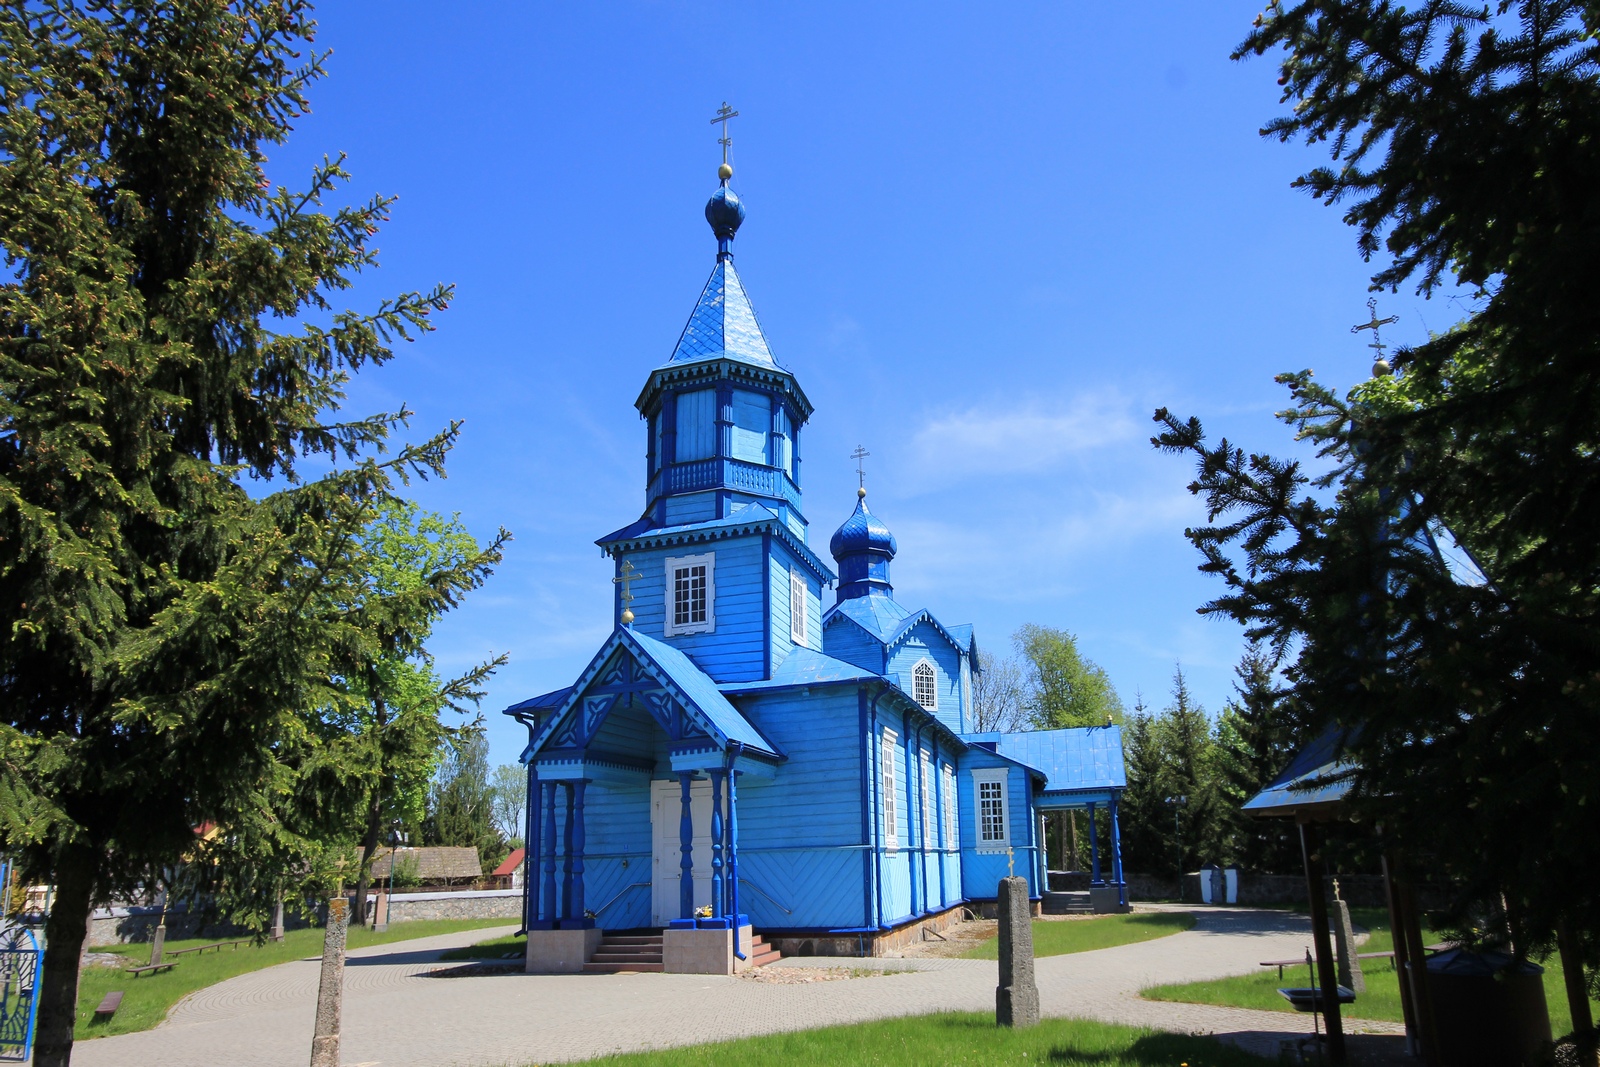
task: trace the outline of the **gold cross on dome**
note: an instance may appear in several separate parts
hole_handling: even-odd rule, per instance
[[[722,136],[718,142],[722,149],[722,163],[726,165],[729,161],[729,151],[731,147],[731,137],[728,131],[728,121],[739,114],[724,101],[718,111],[716,117],[709,121],[714,125],[722,123]]]
[[[1376,313],[1376,298],[1372,297],[1367,302],[1370,317],[1368,322],[1350,327],[1352,333],[1358,333],[1363,330],[1371,330],[1373,334],[1373,341],[1367,346],[1374,350],[1379,361],[1383,360],[1385,355],[1385,347],[1381,342],[1379,331],[1382,326],[1399,322],[1399,317],[1395,315],[1380,319]]]
[[[612,579],[613,583],[621,586],[620,598],[623,603],[623,610],[621,614],[621,622],[625,625],[631,624],[634,620],[634,616],[629,605],[634,597],[630,588],[631,581],[641,576],[639,572],[633,567],[631,560],[625,560],[622,565],[617,576]]]

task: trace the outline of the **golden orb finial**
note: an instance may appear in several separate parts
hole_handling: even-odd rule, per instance
[[[623,625],[631,625],[635,619],[634,615],[630,609],[624,609],[620,616],[620,620]]]
[[[863,498],[868,494],[864,487],[858,487],[858,498]]]
[[[719,179],[725,181],[731,178],[733,174],[733,169],[730,164],[725,162],[720,165],[717,172]]]

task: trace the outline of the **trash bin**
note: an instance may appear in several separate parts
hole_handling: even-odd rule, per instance
[[[1542,977],[1544,968],[1527,961],[1519,962],[1505,952],[1452,949],[1429,957],[1426,962],[1428,986],[1441,1062],[1452,1067],[1532,1067],[1543,1063],[1552,1039]]]

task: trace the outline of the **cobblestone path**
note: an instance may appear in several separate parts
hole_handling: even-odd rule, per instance
[[[455,978],[429,977],[440,951],[514,931],[508,925],[352,952],[346,972],[342,1050],[344,1067],[518,1067],[662,1045],[675,1045],[943,1010],[993,1011],[997,972],[993,961],[951,959],[785,960],[787,966],[868,966],[909,973],[792,985],[768,984],[721,977],[655,974],[545,976],[514,974]],[[1300,956],[1310,937],[1306,918],[1274,911],[1207,909],[1191,931],[1137,944],[1037,960],[1036,970],[1044,1012],[1184,1032],[1212,1033],[1255,1051],[1275,1055],[1281,1040],[1309,1033],[1307,1016],[1140,1000],[1138,989],[1160,983],[1201,980],[1254,971],[1260,960]],[[243,975],[195,993],[154,1030],[78,1043],[72,1060],[79,1067],[300,1067],[309,1057],[319,964],[307,959]],[[1397,1034],[1396,1024],[1347,1021],[1348,1030]]]

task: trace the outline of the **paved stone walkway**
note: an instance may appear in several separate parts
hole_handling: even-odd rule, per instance
[[[428,977],[440,951],[514,931],[509,927],[465,932],[352,952],[346,974],[342,1052],[345,1067],[502,1067],[580,1059],[599,1054],[947,1010],[993,1011],[996,967],[992,961],[950,959],[790,960],[794,966],[862,966],[908,973],[797,985],[768,984],[723,977],[650,974],[621,975]],[[1043,1012],[1185,1032],[1214,1033],[1252,1050],[1275,1055],[1281,1040],[1310,1033],[1308,1016],[1139,1000],[1136,991],[1149,985],[1253,972],[1260,960],[1301,956],[1310,936],[1305,918],[1271,911],[1204,909],[1192,931],[1136,944],[1036,961]],[[308,1060],[319,965],[307,959],[240,976],[192,995],[155,1030],[82,1042],[73,1053],[76,1067],[297,1067]],[[1394,1023],[1348,1023],[1348,1029],[1397,1033]]]

